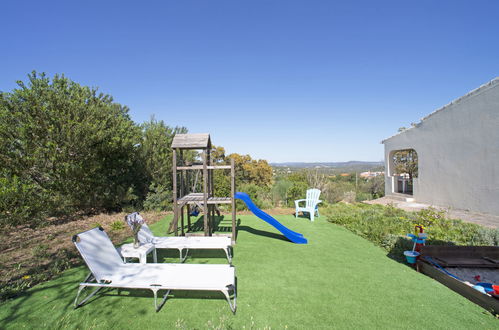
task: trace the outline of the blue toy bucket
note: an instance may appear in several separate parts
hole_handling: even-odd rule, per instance
[[[408,263],[410,264],[414,264],[416,263],[416,259],[420,254],[418,252],[414,251],[404,251],[404,256],[405,254]]]

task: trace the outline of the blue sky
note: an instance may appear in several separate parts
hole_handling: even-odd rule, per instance
[[[182,0],[178,1],[33,1],[3,1],[0,23],[2,33],[0,71],[0,90],[9,91],[32,70],[53,74],[62,73],[81,84],[99,87],[101,91],[113,95],[116,101],[129,106],[132,119],[137,122],[147,121],[152,115],[170,125],[187,126],[191,132],[210,132],[215,144],[224,146],[227,150],[273,161],[318,161],[383,160],[383,148],[380,141],[436,109],[499,75],[499,1],[289,1]]]

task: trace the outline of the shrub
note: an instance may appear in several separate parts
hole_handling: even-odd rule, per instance
[[[13,226],[24,224],[28,224],[35,225],[41,223],[44,217],[47,213],[48,206],[50,202],[45,191],[28,181],[24,181],[19,177],[15,175],[11,176],[0,177],[0,228],[8,225]]]
[[[287,203],[289,207],[293,207],[295,206],[294,201],[300,199],[302,199],[306,197],[306,191],[308,187],[307,183],[299,181],[295,181],[288,191],[288,199]]]
[[[150,191],[149,191],[143,204],[144,209],[150,211],[164,211],[172,209],[172,191],[163,185],[153,183],[150,187]]]
[[[273,207],[272,206],[270,195],[270,188],[266,187],[259,186],[255,184],[249,183],[251,184],[242,184],[237,190],[247,193],[250,197],[257,207],[264,209]],[[238,200],[236,203],[236,210],[242,210],[247,209],[243,202]]]
[[[342,201],[348,203],[354,203],[356,200],[356,192],[354,191],[348,191],[343,194],[343,198]]]
[[[281,204],[286,205],[288,201],[288,196],[289,190],[292,186],[294,184],[290,181],[286,180],[280,180],[276,181],[272,188],[272,194],[273,202],[275,206],[279,206]]]
[[[499,230],[482,227],[476,224],[464,222],[460,220],[446,218],[444,212],[433,208],[422,210],[418,212],[408,212],[390,206],[337,203],[321,210],[330,222],[340,225],[380,246],[389,251],[394,257],[402,259],[403,250],[412,248],[411,241],[406,237],[406,233],[413,233],[415,224],[423,224],[429,236],[427,244],[432,245],[446,244],[459,245],[499,245]]]
[[[355,201],[358,202],[364,201],[366,200],[370,200],[372,199],[372,195],[370,193],[362,192],[357,192],[356,195]]]
[[[478,230],[474,235],[472,239],[475,244],[473,245],[478,245],[495,246],[499,245],[499,228],[493,229],[495,228],[487,228],[483,227]]]

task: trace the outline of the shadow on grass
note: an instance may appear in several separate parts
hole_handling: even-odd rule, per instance
[[[215,216],[214,218],[213,227],[213,231],[216,232],[230,232],[231,230],[231,226],[232,226],[230,221],[225,221],[224,223],[224,215],[219,215],[221,216]],[[184,228],[187,232],[200,232],[204,231],[204,216],[201,216],[194,221],[189,228],[185,225]]]
[[[254,235],[262,236],[264,237],[277,239],[289,242],[289,241],[284,235],[270,232],[256,229],[253,228],[248,226],[238,226],[238,231],[245,231]]]
[[[88,315],[98,309],[100,317],[116,317],[116,311],[122,309],[123,299],[132,298],[146,298],[134,304],[134,312],[142,315],[154,313],[154,297],[151,290],[143,289],[129,289],[107,288],[102,289],[94,296],[78,308],[74,309],[73,303],[77,293],[79,284],[83,279],[88,269],[81,268],[70,270],[63,275],[66,279],[60,278],[55,280],[49,285],[45,284],[34,287],[21,294],[14,300],[9,302],[9,313],[1,313],[5,316],[0,319],[0,329],[5,329],[17,322],[37,322],[39,315],[31,316],[31,312],[53,305],[52,313],[58,314],[56,323],[52,324],[52,328],[88,328],[87,319]],[[197,291],[175,290],[170,292],[164,309],[168,303],[175,304],[175,299],[200,299],[225,300],[225,296],[219,291]],[[83,300],[88,294],[92,292],[94,288],[86,288],[80,296],[79,301]],[[160,290],[158,294],[158,304],[162,299],[166,290]],[[35,323],[29,326],[36,328]],[[43,293],[50,292],[50,294]]]
[[[41,304],[46,305],[52,303],[59,303],[64,302],[62,308],[65,310],[72,309],[73,300],[76,295],[77,289],[79,283],[72,280],[65,281],[53,281],[51,285],[38,285],[23,292],[10,302],[10,313],[7,317],[0,319],[0,328],[5,328],[12,322],[25,317],[26,311],[23,309],[30,303],[29,301],[32,296],[40,294],[40,292],[48,290],[55,290],[57,293],[53,299],[44,299]],[[30,307],[35,309],[43,307],[31,304]],[[70,298],[72,293],[75,293],[71,300]]]
[[[226,259],[226,253],[221,249],[190,249],[188,253],[187,261],[192,258],[197,259]],[[157,249],[157,257],[158,263],[178,263],[181,261],[179,260],[180,256],[177,249]],[[197,264],[209,263],[209,260],[196,260]],[[148,262],[153,262],[152,256],[148,256]],[[235,250],[231,249],[232,257]],[[185,256],[185,250],[184,253]]]
[[[296,217],[294,218],[305,219],[309,221],[310,221],[310,216],[309,212],[299,212],[297,217],[296,214],[297,213],[292,213],[293,217],[294,216]],[[314,218],[318,218],[319,217],[315,215]]]

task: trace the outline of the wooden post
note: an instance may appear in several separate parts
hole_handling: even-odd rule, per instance
[[[177,168],[176,170],[177,164],[176,151],[177,150],[173,149],[172,160],[173,183],[173,207],[174,211],[173,220],[173,231],[175,232],[175,236],[177,236],[178,211],[177,208]]]
[[[203,205],[204,213],[203,217],[204,223],[204,234],[205,236],[209,236],[209,222],[208,201],[208,176],[207,163],[208,159],[207,150],[206,148],[203,152]]]
[[[236,215],[235,194],[235,163],[233,157],[231,160],[231,198],[232,218],[232,244],[235,244],[236,238]]]
[[[213,178],[213,174],[214,170],[209,168],[208,173],[208,189],[209,197],[214,197]],[[212,204],[209,211],[210,215],[209,222],[209,235],[212,236],[214,229],[214,209],[215,205],[213,204]],[[208,144],[207,155],[207,164],[212,167],[211,150],[211,146],[212,145]]]
[[[181,236],[185,236],[184,227],[184,207],[183,205],[180,209],[181,217],[180,216],[181,222]]]
[[[186,195],[188,193],[186,187],[187,186],[186,179],[185,174],[186,176],[186,172],[185,170],[181,170],[179,174],[180,174],[180,189],[179,196],[182,197]],[[184,155],[183,150],[180,149],[179,152],[179,162],[180,166],[184,166]]]
[[[213,232],[213,225],[214,221],[213,216],[213,206],[211,203],[209,206],[209,235],[211,236]]]
[[[191,222],[190,217],[191,209],[189,204],[187,204],[187,225],[188,223],[187,231],[190,231],[191,229]]]

